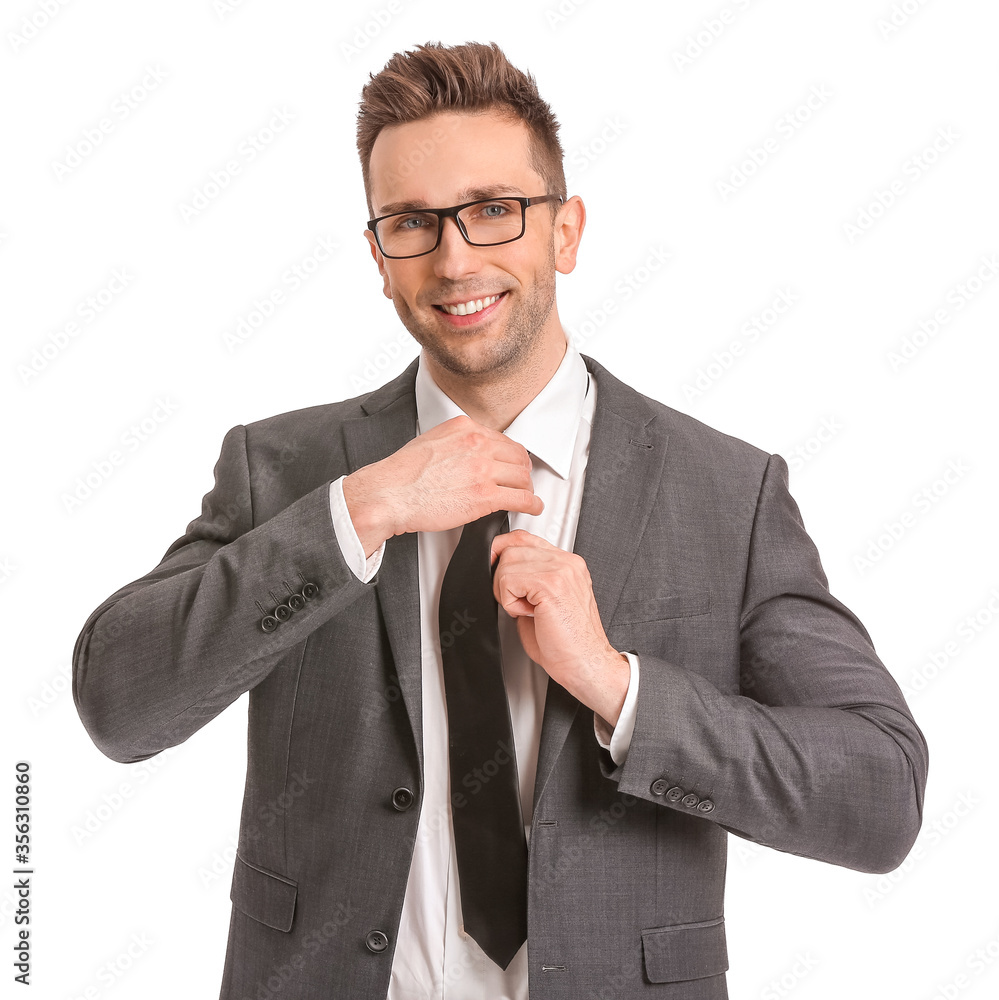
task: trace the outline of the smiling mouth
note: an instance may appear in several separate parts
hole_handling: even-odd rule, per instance
[[[434,304],[434,308],[454,316],[462,316],[473,315],[487,308],[499,300],[507,292],[503,292],[498,294],[479,299],[472,300],[455,304]]]

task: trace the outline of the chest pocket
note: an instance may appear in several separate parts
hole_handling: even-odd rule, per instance
[[[680,594],[656,595],[643,598],[619,601],[610,624],[614,626],[701,616],[710,614],[710,593],[705,591]]]

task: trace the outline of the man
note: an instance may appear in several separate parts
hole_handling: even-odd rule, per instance
[[[152,572],[109,597],[88,620],[74,650],[74,699],[96,745],[117,761],[137,761],[181,742],[249,690],[249,754],[222,998],[549,998],[666,996],[704,1000],[727,997],[723,897],[727,832],[782,850],[873,873],[899,866],[920,829],[927,745],[861,623],[833,596],[788,489],[785,462],[639,394],[568,343],[555,306],[555,273],[572,271],[586,220],[582,200],[566,195],[556,121],[529,78],[511,66],[496,46],[470,45],[398,53],[364,89],[357,135],[371,219],[366,235],[388,296],[422,352],[402,374],[371,394],[235,427],[227,434],[203,511]]]

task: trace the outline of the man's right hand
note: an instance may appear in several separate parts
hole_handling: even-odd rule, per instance
[[[344,499],[367,558],[388,538],[406,532],[444,530],[471,522],[498,509],[540,515],[545,505],[533,492],[530,457],[524,446],[463,414],[447,420],[406,443],[402,448],[380,461],[364,467],[347,476],[343,482]]]

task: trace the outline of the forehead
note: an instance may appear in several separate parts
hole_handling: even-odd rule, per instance
[[[442,208],[465,200],[461,193],[495,186],[518,187],[527,196],[541,194],[543,182],[530,164],[530,132],[523,122],[492,112],[474,114],[442,113],[420,121],[387,127],[380,132],[373,146],[369,166],[372,203],[376,215],[384,214],[385,207],[402,203]]]

